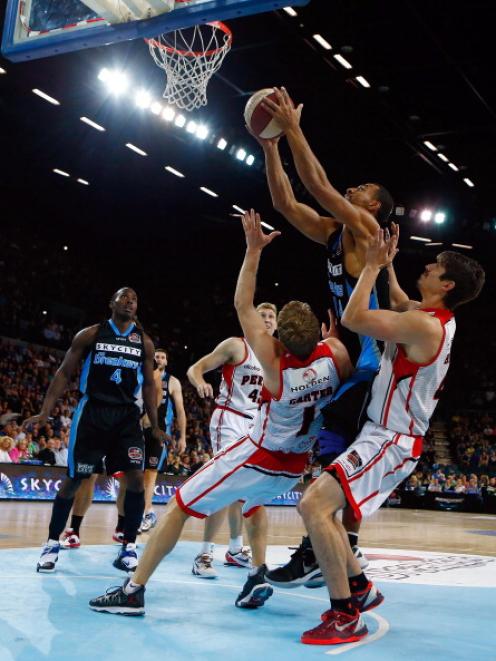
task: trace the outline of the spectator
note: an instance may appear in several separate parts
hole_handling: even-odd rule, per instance
[[[54,449],[54,439],[50,439],[43,443],[43,449],[40,449],[35,458],[43,462],[43,464],[52,465],[52,466],[56,464],[56,459]],[[41,441],[39,446],[42,447]]]
[[[11,452],[14,447],[14,441],[11,437],[7,436],[2,436],[0,439],[0,463],[12,463]]]

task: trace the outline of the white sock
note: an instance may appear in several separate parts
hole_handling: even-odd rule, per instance
[[[240,535],[234,538],[230,538],[229,543],[229,552],[233,554],[233,553],[237,553],[241,551],[243,544],[243,537],[244,536]]]
[[[127,584],[123,587],[123,591],[127,594],[131,594],[139,590],[142,586],[139,584],[135,583],[131,580],[129,580]]]
[[[47,541],[47,544],[50,545],[54,545],[59,544],[59,540],[54,540],[49,538]]]
[[[201,550],[201,554],[208,554],[212,555],[213,553],[214,547],[214,543],[208,541],[204,541],[202,544]]]

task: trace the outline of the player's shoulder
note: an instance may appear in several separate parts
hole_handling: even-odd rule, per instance
[[[95,340],[102,324],[98,323],[84,328],[77,332],[73,339],[73,344],[82,344],[80,345],[88,344]]]

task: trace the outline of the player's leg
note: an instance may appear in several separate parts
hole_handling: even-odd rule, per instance
[[[200,551],[194,560],[192,568],[192,574],[200,578],[216,578],[218,574],[213,565],[213,559],[214,541],[219,530],[225,518],[226,508],[224,508],[219,511],[209,516],[205,519],[203,540]]]
[[[326,620],[317,627],[304,633],[301,638],[302,642],[310,644],[331,644],[357,641],[365,636],[368,631],[360,615],[360,611],[352,599],[349,578],[353,577],[355,581],[365,580],[365,587],[368,582],[362,573],[359,565],[351,550],[345,530],[336,514],[347,504],[344,492],[336,479],[328,473],[323,473],[318,479],[305,493],[300,504],[300,511],[312,542],[313,549],[329,590],[332,613],[326,615]]]
[[[243,526],[242,503],[237,501],[229,506],[228,511],[228,520],[230,533],[229,546],[225,557],[227,565],[241,567],[251,567],[251,552],[249,547],[243,545],[242,526]]]
[[[88,479],[83,480],[75,495],[69,527],[64,531],[63,538],[61,542],[62,547],[68,549],[80,547],[80,527],[84,517],[92,503],[95,484],[98,474],[92,474]]]
[[[143,431],[145,442],[145,472],[144,476],[145,484],[145,505],[144,516],[140,528],[140,532],[147,532],[157,524],[157,516],[153,509],[153,497],[158,473],[165,469],[167,458],[167,446],[162,444],[156,439],[153,436],[150,428],[145,428]]]
[[[112,537],[113,541],[119,544],[122,544],[124,540],[124,527],[125,523],[124,506],[124,502],[125,498],[127,481],[126,480],[126,473],[119,473],[113,476],[119,481],[119,487],[116,500],[117,518],[117,523]]]

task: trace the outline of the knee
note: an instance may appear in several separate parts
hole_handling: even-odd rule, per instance
[[[77,491],[81,484],[81,480],[76,480],[71,478],[67,478],[62,485],[59,491],[58,495],[62,498],[69,499],[74,497]]]
[[[330,517],[343,507],[342,498],[342,493],[339,485],[336,479],[324,472],[305,492],[299,504],[298,510],[305,521],[312,517]]]

